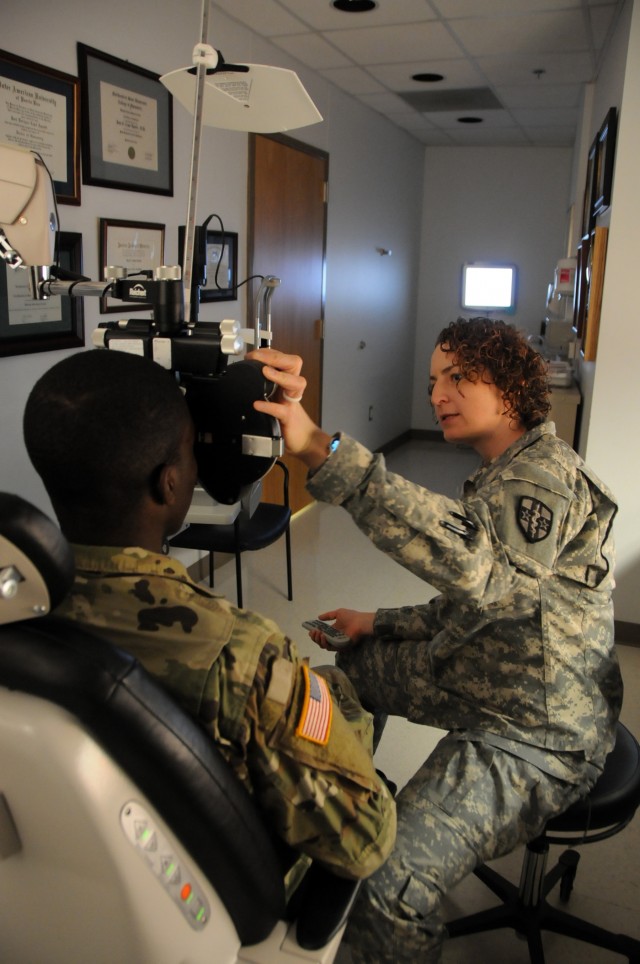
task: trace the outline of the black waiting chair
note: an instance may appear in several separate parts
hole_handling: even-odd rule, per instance
[[[575,803],[563,813],[548,821],[542,834],[526,845],[519,888],[485,864],[476,868],[475,874],[503,903],[491,908],[447,923],[448,934],[451,938],[508,927],[527,938],[531,964],[544,964],[544,953],[541,936],[544,929],[617,952],[635,963],[640,962],[640,941],[621,934],[611,932],[550,905],[546,899],[552,888],[559,882],[561,901],[568,901],[573,885],[579,860],[575,846],[601,841],[623,830],[632,819],[640,803],[640,745],[623,724],[618,723],[615,747],[608,756],[603,773],[588,795]],[[550,843],[568,846],[552,869],[545,872]]]
[[[278,459],[274,463],[283,472],[283,503],[260,502],[252,513],[243,506],[235,521],[226,525],[202,523],[192,523],[169,540],[170,546],[207,552],[209,560],[209,585],[214,588],[214,552],[220,552],[235,555],[237,594],[237,605],[242,608],[243,600],[241,556],[243,552],[262,549],[277,541],[284,533],[286,548],[287,583],[287,598],[292,601],[292,571],[290,527],[291,513],[289,501],[289,472],[285,463]]]
[[[132,656],[78,625],[52,616],[49,612],[68,590],[73,576],[72,554],[60,532],[46,516],[17,497],[0,494],[0,957],[11,964],[109,964],[114,961],[160,964],[189,960],[193,964],[225,964],[254,961],[285,962],[333,962],[358,885],[313,862],[291,902],[285,899],[285,874],[295,855],[270,834],[257,807],[204,729],[181,709]]]

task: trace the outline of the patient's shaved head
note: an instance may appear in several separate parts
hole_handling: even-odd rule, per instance
[[[119,514],[121,519],[134,511],[143,493],[148,492],[158,468],[175,458],[190,416],[181,391],[173,376],[153,361],[120,351],[91,350],[71,355],[55,365],[38,380],[28,399],[24,416],[24,434],[27,451],[47,490],[58,515],[68,510],[89,513],[98,511],[111,516]]]

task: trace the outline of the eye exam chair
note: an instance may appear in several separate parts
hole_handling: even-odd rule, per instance
[[[70,549],[52,521],[17,496],[0,494],[0,958],[12,964],[113,964],[116,960],[133,964],[192,964],[332,962],[358,885],[336,877],[314,863],[294,896],[295,910],[285,902],[284,873],[293,860],[290,852],[269,834],[254,803],[202,728],[182,711],[130,655],[77,626],[47,615],[65,594],[74,575]]]

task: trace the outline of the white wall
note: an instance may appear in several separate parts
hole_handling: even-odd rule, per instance
[[[461,264],[469,261],[488,260],[515,262],[519,270],[519,287],[515,314],[503,317],[530,334],[538,334],[544,313],[548,283],[552,281],[556,262],[563,257],[568,218],[571,154],[570,149],[436,147],[427,149],[425,155],[425,177],[419,299],[414,377],[412,424],[414,428],[433,429],[435,425],[427,400],[426,391],[431,353],[438,333],[446,324],[465,314],[460,307]]]
[[[410,425],[410,373],[415,321],[417,262],[419,243],[423,148],[414,139],[305,68],[212,7],[208,39],[230,60],[269,63],[296,69],[325,119],[322,124],[290,132],[293,137],[329,151],[330,193],[328,220],[324,420],[329,427],[343,427],[374,447],[402,433]],[[0,6],[1,47],[22,57],[77,76],[76,40],[160,74],[191,63],[191,52],[200,35],[201,0],[111,0],[108,5],[99,0],[25,0],[21,4]],[[61,229],[83,233],[85,274],[98,278],[98,221],[102,217],[159,222],[166,224],[166,262],[177,263],[177,229],[186,217],[192,125],[190,116],[179,104],[174,104],[174,198],[82,185],[81,207],[60,206]],[[22,443],[21,418],[28,393],[37,378],[65,353],[45,352],[0,359],[0,490],[19,492],[50,512],[50,503],[28,460]],[[239,277],[246,276],[247,134],[206,129],[203,133],[197,221],[218,212],[228,229],[239,232]],[[237,317],[244,323],[244,288],[241,302],[203,305],[201,320]],[[99,299],[84,298],[87,347],[97,322],[115,317],[99,315]],[[377,246],[392,248],[393,257],[383,259],[374,251]],[[273,300],[274,331],[277,338],[277,293]],[[388,404],[388,382],[394,384],[393,406]],[[374,422],[368,422],[368,405],[374,405]],[[255,266],[268,274],[269,265]],[[366,350],[356,347],[364,339]]]
[[[637,375],[640,356],[640,324],[637,301],[640,209],[640,193],[638,181],[638,158],[640,154],[640,4],[629,2],[620,25],[619,36],[611,50],[595,92],[592,130],[595,135],[610,105],[619,106],[619,120],[601,320],[596,360],[590,371],[592,394],[585,458],[616,493],[620,508],[615,528],[617,548],[615,607],[618,620],[640,623],[640,500],[638,496],[638,469],[639,463],[636,422],[640,411],[640,380]]]

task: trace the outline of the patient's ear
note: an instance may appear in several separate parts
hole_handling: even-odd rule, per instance
[[[166,463],[157,467],[152,474],[150,481],[150,490],[153,501],[159,505],[163,505],[172,504],[175,500],[175,490],[176,482],[174,465]]]

